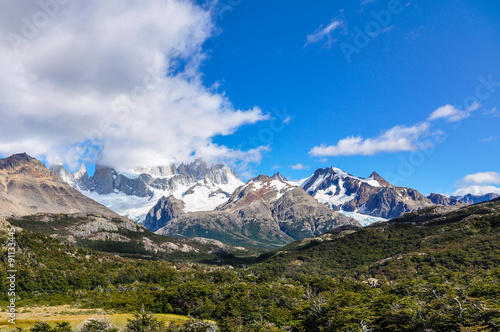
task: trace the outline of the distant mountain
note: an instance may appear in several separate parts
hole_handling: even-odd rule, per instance
[[[51,167],[59,176],[76,189],[120,214],[128,217],[140,223],[144,222],[147,213],[162,196],[167,197],[171,195],[184,201],[184,212],[212,210],[226,201],[233,191],[243,183],[238,177],[236,173],[224,164],[217,164],[209,166],[201,159],[189,164],[148,167],[140,167],[127,171],[120,171],[107,167],[98,165],[93,176],[89,176],[84,167],[75,173],[71,173],[62,166]]]
[[[368,178],[363,178],[355,176],[334,167],[316,170],[313,175],[295,183],[300,186],[320,202],[328,206],[336,211],[347,212],[359,220],[367,220],[366,224],[370,223],[369,217],[364,218],[364,215],[387,219],[391,219],[399,216],[405,213],[437,204],[414,189],[394,186],[389,183],[374,171]],[[443,198],[442,203],[447,204]]]
[[[174,252],[199,253],[203,254],[226,253],[234,249],[214,240],[201,238],[192,239],[181,239],[159,236],[149,231],[145,227],[117,214],[111,210],[87,197],[72,187],[38,160],[23,153],[14,155],[0,160],[0,225],[5,226],[9,224],[31,231],[47,234],[64,242],[83,247],[121,254],[132,255],[167,257],[169,253]]]
[[[489,201],[500,197],[500,195],[496,193],[488,193],[490,194],[478,195],[468,194],[464,196],[453,196],[450,198],[458,200],[467,204],[475,204]]]
[[[0,159],[0,215],[7,217],[30,215],[38,213],[61,213],[65,214],[80,213],[93,214],[97,216],[114,217],[120,217],[118,214],[82,194],[70,186],[65,182],[55,173],[46,168],[44,164],[24,153],[22,154],[16,154],[8,158]]]
[[[179,211],[183,205],[171,197],[164,199],[149,212],[146,223],[152,224],[160,222],[166,225],[155,233],[159,234],[180,237],[202,236],[218,240],[228,244],[261,247],[274,247],[285,244],[297,239],[318,235],[340,226],[347,225],[361,226],[355,220],[333,211],[316,200],[299,187],[293,186],[281,180],[262,175],[249,181],[235,190],[227,202],[217,207],[216,211],[183,213],[175,215],[175,210]]]
[[[441,194],[433,193],[432,193],[426,197],[432,202],[437,205],[442,205],[446,206],[453,205],[462,205],[466,204],[462,201],[455,198],[446,196]]]

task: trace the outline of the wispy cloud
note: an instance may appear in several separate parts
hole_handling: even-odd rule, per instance
[[[362,0],[361,3],[362,6],[364,6],[375,2],[375,0]]]
[[[427,119],[431,121],[438,119],[442,119],[440,118],[446,119],[447,122],[456,122],[464,119],[471,116],[471,113],[481,107],[481,104],[474,102],[470,107],[465,110],[460,110],[453,106],[448,104],[439,108],[431,114]]]
[[[485,110],[483,113],[483,115],[489,116],[498,117],[500,116],[500,112],[498,111],[497,107],[495,107],[489,110]]]
[[[480,143],[487,143],[492,141],[496,139],[496,137],[492,136],[488,137],[487,137],[480,139]]]
[[[430,114],[426,121],[418,123],[410,127],[399,125],[383,132],[378,136],[371,138],[364,138],[361,136],[351,136],[341,139],[334,145],[323,144],[312,148],[308,153],[312,156],[318,157],[339,156],[372,155],[386,152],[391,153],[405,151],[414,151],[418,149],[426,149],[427,147],[424,141],[427,137],[439,135],[439,131],[432,132],[431,128],[432,122],[438,119],[445,119],[449,122],[456,122],[471,116],[471,113],[482,106],[478,103],[474,103],[467,109],[462,111],[451,105],[447,105],[440,107]]]
[[[480,195],[484,194],[493,193],[500,193],[500,188],[495,186],[500,184],[500,173],[496,172],[480,172],[465,176],[465,177],[457,182],[458,190],[454,192],[454,195],[459,196],[470,194]]]
[[[297,163],[299,164],[288,166],[294,170],[306,170],[310,169],[310,167],[306,165],[304,165],[300,163]]]
[[[325,46],[331,47],[336,40],[333,36],[333,32],[345,26],[343,20],[335,18],[326,26],[321,25],[315,32],[307,36],[307,40],[304,46],[305,47],[311,44],[315,44],[324,41],[326,38]]]

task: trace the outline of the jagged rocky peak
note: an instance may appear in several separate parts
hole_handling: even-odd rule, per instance
[[[492,200],[500,197],[500,194],[496,193],[489,193],[487,194],[480,194],[476,195],[472,194],[468,194],[463,196],[454,196],[450,197],[461,201],[467,204],[475,204],[484,202]]]
[[[139,167],[133,168],[133,171],[138,174],[149,174],[155,177],[161,178],[170,177],[176,174],[178,174],[177,169],[174,163],[164,166],[153,166]]]
[[[272,178],[286,182],[287,181],[288,181],[286,177],[284,177],[280,172],[276,172],[278,173],[273,174]]]
[[[375,179],[370,177],[366,179],[354,176],[336,167],[322,168],[316,170],[313,175],[303,181],[301,186],[308,192],[314,196],[317,192],[321,191],[325,194],[331,196],[340,194],[349,196],[359,189],[358,188],[362,186],[375,187],[379,187],[382,185]]]
[[[167,197],[163,196],[149,212],[146,217],[144,224],[145,227],[152,231],[155,231],[163,227],[171,220],[178,217],[184,213],[185,203],[181,200],[177,199],[172,195]]]
[[[64,167],[64,165],[60,164],[55,164],[57,165],[52,165],[50,166],[50,170],[57,174],[60,178],[69,184],[73,186],[76,180],[77,181],[87,181],[88,179],[88,174],[86,169],[85,164],[81,164],[80,168],[79,169],[76,173],[73,173]]]
[[[373,171],[369,177],[368,178],[368,179],[372,179],[377,181],[380,185],[386,187],[386,186],[390,186],[390,183],[380,176],[377,172]]]
[[[164,196],[174,195],[177,199],[181,199],[186,203],[185,211],[191,211],[212,210],[227,200],[228,196],[239,186],[244,185],[234,171],[224,164],[214,164],[209,166],[205,161],[198,159],[191,163],[177,166],[173,164],[156,166],[137,167],[133,169],[116,169],[103,165],[96,165],[95,173],[91,177],[68,172],[64,167],[53,168],[66,182],[78,190],[85,193],[118,213],[129,217],[140,223],[144,222],[147,214],[157,200]],[[114,195],[120,196],[120,199],[113,199]]]
[[[272,202],[277,200],[283,196],[288,191],[296,188],[287,182],[264,175],[259,175],[259,176],[249,180],[245,185],[239,187],[233,192],[228,201],[217,208],[217,210],[233,209],[239,206],[248,204],[253,201],[262,200],[266,202]]]

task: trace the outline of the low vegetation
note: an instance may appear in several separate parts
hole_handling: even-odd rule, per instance
[[[205,264],[129,258],[63,243],[39,232],[31,231],[18,232],[18,306],[74,304],[82,308],[99,308],[123,313],[146,312],[188,315],[197,319],[180,326],[154,326],[149,329],[129,326],[124,331],[218,331],[285,331],[500,331],[500,200],[470,207],[446,214],[404,216],[389,223],[378,224],[356,231],[347,229],[326,234],[318,238],[300,241],[262,255],[257,259],[229,258],[230,264]],[[7,294],[1,293],[0,298],[3,307],[7,306]],[[0,279],[6,284],[6,268],[1,268]]]

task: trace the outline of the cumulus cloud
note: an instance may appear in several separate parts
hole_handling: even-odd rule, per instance
[[[301,164],[303,163],[297,163],[299,164],[288,166],[294,170],[307,170],[311,167]]]
[[[181,0],[108,1],[19,0],[4,3],[0,16],[0,155],[22,152],[45,158],[51,163],[63,162],[69,164],[79,159],[99,158],[101,163],[115,167],[129,167],[187,161],[193,158],[202,157],[246,164],[260,161],[261,155],[268,148],[264,147],[244,152],[213,144],[212,138],[217,135],[232,135],[240,126],[268,119],[258,107],[247,110],[236,109],[225,95],[204,86],[199,66],[205,58],[202,47],[204,42],[214,34],[215,26],[212,8]]]
[[[429,123],[423,122],[410,127],[400,126],[396,126],[384,132],[378,136],[373,138],[364,138],[360,136],[352,136],[339,140],[336,145],[329,145],[323,144],[310,149],[309,154],[316,157],[341,156],[364,155],[372,155],[383,152],[413,151],[421,147],[421,139],[430,135],[429,130]]]
[[[464,196],[468,194],[477,195],[483,195],[491,193],[495,193],[500,194],[500,188],[495,186],[487,186],[489,185],[480,186],[474,185],[476,186],[469,186],[456,190],[453,194],[453,196]]]
[[[307,40],[305,46],[318,43],[326,39],[326,45],[330,47],[333,42],[335,42],[335,38],[333,36],[333,32],[338,29],[344,26],[344,22],[342,20],[333,18],[330,23],[326,26],[321,25],[315,32],[307,36]]]
[[[474,102],[470,107],[465,110],[460,110],[455,107],[451,105],[446,105],[439,108],[432,113],[427,119],[431,121],[438,119],[444,118],[448,122],[456,122],[464,119],[470,116],[472,112],[480,108],[481,104]]]
[[[459,183],[462,185],[477,184],[483,185],[484,184],[491,184],[496,185],[500,184],[500,173],[494,172],[478,172],[480,173],[476,173],[465,176]]]
[[[457,196],[462,196],[468,194],[481,195],[491,193],[496,193],[500,194],[500,188],[494,185],[500,185],[500,173],[496,172],[480,172],[465,176],[465,177],[457,182],[458,190],[453,193]]]

